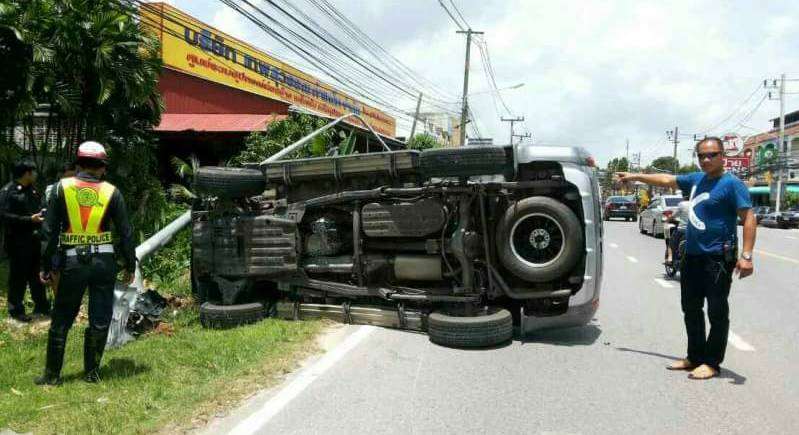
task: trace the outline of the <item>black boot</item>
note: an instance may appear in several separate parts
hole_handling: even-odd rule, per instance
[[[102,357],[105,347],[108,333],[107,330],[103,331],[99,331],[87,329],[85,333],[84,344],[84,374],[83,381],[91,383],[96,383],[100,381],[99,374],[99,370]]]
[[[66,336],[61,334],[55,334],[51,331],[48,336],[48,341],[45,370],[43,375],[35,379],[34,382],[37,385],[61,385],[60,373],[62,368],[66,341]]]

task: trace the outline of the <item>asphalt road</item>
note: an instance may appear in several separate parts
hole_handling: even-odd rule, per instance
[[[663,367],[685,353],[685,336],[679,302],[679,283],[664,279],[662,267],[663,241],[638,234],[636,223],[608,222],[605,227],[605,271],[600,309],[593,324],[580,328],[539,333],[496,349],[472,351],[445,348],[430,343],[425,335],[379,328],[348,326],[341,330],[347,335],[331,354],[317,358],[276,389],[262,393],[240,409],[207,427],[207,433],[352,434],[464,433],[575,434],[702,433],[782,434],[799,432],[799,250],[799,231],[759,229],[754,276],[734,283],[731,295],[731,338],[721,376],[709,381],[690,381],[684,372],[669,372]]]

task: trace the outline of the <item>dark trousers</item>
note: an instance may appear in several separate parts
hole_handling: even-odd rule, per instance
[[[718,370],[724,359],[727,343],[729,327],[729,310],[728,299],[734,265],[725,261],[722,255],[687,255],[683,263],[681,273],[681,302],[688,340],[687,358],[695,365],[706,364]],[[710,328],[709,333],[706,337],[703,306],[706,298]]]
[[[113,311],[114,291],[117,270],[113,254],[94,254],[87,264],[80,263],[76,257],[66,257],[64,267],[61,273],[59,288],[55,296],[50,333],[66,337],[79,311],[83,296],[87,288],[89,292],[89,331],[101,335],[107,335]]]
[[[11,316],[21,315],[25,313],[23,302],[25,291],[29,286],[34,305],[34,310],[38,312],[47,313],[51,310],[45,289],[38,277],[40,261],[40,241],[31,238],[30,243],[21,243],[7,244],[6,249],[9,260],[8,291],[8,311]]]
[[[97,376],[113,313],[114,291],[117,270],[113,254],[94,254],[85,262],[78,261],[77,257],[71,256],[66,257],[54,303],[49,332],[45,373],[46,378],[57,379],[61,371],[68,333],[79,311],[85,291],[89,289],[89,326],[84,333],[84,370],[87,375]]]

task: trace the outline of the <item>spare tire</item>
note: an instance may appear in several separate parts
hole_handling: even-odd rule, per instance
[[[195,187],[201,193],[224,198],[244,198],[254,196],[262,193],[266,188],[266,181],[264,176],[261,171],[255,169],[207,166],[199,168],[195,176]]]
[[[235,305],[219,305],[209,302],[205,302],[200,307],[200,322],[203,327],[213,329],[224,329],[236,327],[241,325],[254,323],[263,319],[266,315],[266,308],[259,302]]]
[[[508,207],[498,226],[497,235],[497,245],[500,260],[506,269],[521,279],[532,282],[545,282],[558,279],[570,272],[580,259],[584,251],[584,238],[582,226],[574,212],[566,205],[552,198],[537,196],[523,199]]]
[[[489,146],[481,147],[467,147],[431,149],[423,151],[420,156],[420,169],[425,177],[466,177],[470,176],[504,174],[508,166],[504,148]]]
[[[508,310],[494,307],[488,307],[486,313],[480,315],[466,317],[449,315],[441,312],[432,312],[428,318],[428,335],[431,342],[448,347],[485,347],[499,345],[511,340],[513,331],[512,315]]]

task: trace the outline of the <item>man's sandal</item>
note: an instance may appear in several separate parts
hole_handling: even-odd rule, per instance
[[[689,375],[689,379],[698,380],[707,380],[712,378],[718,376],[719,371],[707,365],[703,364],[692,371]]]
[[[695,370],[696,366],[692,364],[690,360],[686,359],[681,359],[674,362],[670,365],[666,367],[669,370],[675,371],[679,371],[683,370],[688,371]]]

